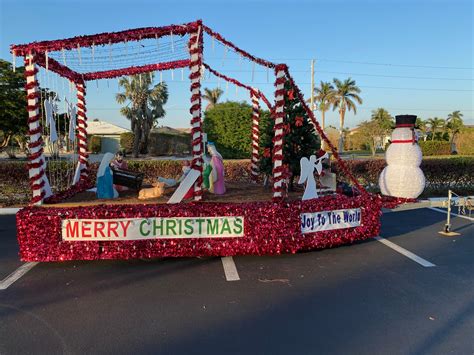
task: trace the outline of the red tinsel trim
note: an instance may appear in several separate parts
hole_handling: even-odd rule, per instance
[[[256,57],[241,49],[236,46],[231,42],[227,40],[218,33],[213,31],[208,27],[204,25],[203,24],[203,29],[211,36],[213,37],[240,54],[245,57],[263,66],[270,68],[275,68],[276,64],[273,63]]]
[[[38,109],[39,109],[39,105],[38,103],[33,105],[28,105],[27,107],[27,111],[34,111]]]
[[[193,161],[192,159],[191,167],[199,171],[200,175],[194,185],[194,200],[197,201],[201,200],[202,196],[202,181],[203,161],[201,156],[202,152],[201,103],[201,87],[200,78],[201,74],[200,70],[202,62],[202,47],[203,33],[198,28],[203,24],[199,20],[194,32],[190,33],[190,37],[188,43],[188,49],[190,54],[197,58],[189,60],[189,66],[190,72],[189,77],[191,81],[190,89],[192,94],[190,112],[192,116],[191,123],[192,127],[191,134],[193,138],[192,143]],[[198,137],[194,138],[195,133],[199,133]]]
[[[29,178],[30,184],[34,184],[36,181],[43,177],[44,174],[44,170],[42,168],[38,173]],[[34,185],[30,185],[32,186]]]
[[[28,118],[27,123],[30,124],[38,122],[40,119],[40,115],[38,114],[35,115]],[[32,135],[31,131],[29,131],[29,134]],[[41,133],[41,126],[39,126],[40,130]],[[39,133],[38,131],[37,133]]]
[[[38,84],[36,80],[31,82],[30,82],[26,84],[25,83],[25,88],[26,90],[30,90],[38,86],[36,85]]]
[[[37,190],[39,190],[43,188],[45,184],[45,182],[43,179],[40,183],[36,183],[31,185],[31,189],[32,191]]]
[[[169,62],[153,64],[146,65],[140,66],[135,66],[119,69],[104,71],[88,73],[83,74],[84,81],[96,80],[100,79],[113,78],[130,75],[135,75],[143,73],[147,73],[153,71],[161,71],[180,68],[189,67],[189,58],[184,60],[180,60]]]
[[[56,73],[61,76],[66,78],[75,83],[83,83],[82,75],[76,72],[52,58],[48,56],[48,70]],[[46,68],[46,60],[45,55],[41,53],[38,56],[37,64],[45,68]]]
[[[196,203],[169,205],[141,204],[132,205],[106,204],[83,207],[27,207],[17,212],[17,234],[21,259],[25,261],[49,261],[178,257],[282,254],[334,247],[379,235],[381,199],[374,195],[360,196],[352,198],[341,195],[335,195],[304,201],[295,201],[287,203],[258,202],[242,203]],[[61,237],[61,221],[69,218],[89,219],[145,218],[150,217],[190,217],[193,216],[244,216],[244,236],[237,238],[215,238],[167,239],[105,242],[64,242]],[[361,224],[360,227],[301,234],[301,213],[355,208],[361,208]]]
[[[391,209],[395,208],[400,205],[406,203],[414,203],[419,201],[417,199],[409,198],[405,198],[389,196],[381,196],[382,203],[382,207],[387,209]]]
[[[28,133],[30,137],[34,135],[42,132],[42,128],[40,124],[37,128],[33,129],[29,129]],[[32,121],[35,122],[39,119],[36,119],[36,121]],[[39,116],[35,116],[33,117],[37,117]],[[31,123],[32,123],[32,122],[28,122]]]
[[[73,50],[77,49],[77,46],[84,47],[90,47],[93,45],[100,45],[113,44],[123,42],[138,41],[150,38],[159,38],[168,35],[173,31],[173,35],[183,36],[191,30],[196,28],[198,21],[180,25],[174,25],[159,27],[150,27],[127,30],[118,32],[102,33],[93,35],[79,36],[71,38],[58,40],[35,42],[27,44],[15,45],[11,45],[11,51],[15,51],[16,55],[25,55],[30,52],[43,53],[49,51]]]
[[[41,191],[40,195],[33,197],[32,198],[30,201],[30,205],[33,205],[37,203],[38,202],[42,201],[45,195],[45,191],[43,191],[45,190]]]
[[[27,77],[33,76],[37,74],[38,72],[38,68],[36,67],[35,66],[33,70],[25,70],[24,72],[24,76]]]
[[[248,90],[251,92],[256,92],[253,88],[238,81],[238,80],[225,76],[227,75],[222,74],[211,68],[208,64],[204,63],[203,62],[203,66],[207,69],[208,69],[210,73],[211,73],[215,76],[223,79],[226,81],[231,83],[237,86]]]
[[[42,167],[44,163],[44,160],[42,159],[37,162],[35,163],[30,162],[27,164],[27,168],[29,169],[33,169]]]
[[[43,152],[43,149],[40,149],[38,152],[34,153],[28,155],[28,160],[32,161],[37,159],[42,156]]]
[[[32,92],[27,95],[27,100],[31,100],[35,99],[40,98],[41,95],[39,91],[35,91],[37,92]]]
[[[81,137],[82,138],[86,138],[87,133],[86,129],[81,126],[79,126],[76,128],[78,133],[82,134]],[[83,122],[80,122],[84,127],[85,125],[85,121],[81,121]],[[77,122],[79,123],[79,121]]]
[[[40,139],[34,142],[29,142],[28,145],[29,149],[33,149],[37,147],[42,145],[42,139]]]
[[[30,52],[25,54],[24,57],[24,61],[25,67],[29,65],[30,63],[30,59],[31,58],[31,62],[34,63],[35,63],[37,59],[37,55],[34,51],[30,51]],[[15,54],[18,56],[19,55],[23,55],[16,52]],[[27,58],[27,55],[31,57]]]

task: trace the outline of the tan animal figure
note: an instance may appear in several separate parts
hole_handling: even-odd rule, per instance
[[[161,182],[156,182],[158,183],[153,183],[153,187],[151,188],[145,188],[140,190],[139,193],[138,199],[142,200],[146,199],[157,198],[163,195],[164,191],[164,188],[165,184]]]

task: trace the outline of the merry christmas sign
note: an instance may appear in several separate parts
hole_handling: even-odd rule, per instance
[[[62,221],[62,239],[66,241],[107,241],[130,240],[184,238],[219,238],[244,237],[244,217],[236,216],[227,216],[225,217],[168,217],[109,219],[66,219]]]
[[[301,231],[303,234],[321,231],[355,227],[360,226],[361,220],[361,212],[360,207],[356,209],[348,209],[328,211],[323,211],[311,213],[301,213]]]

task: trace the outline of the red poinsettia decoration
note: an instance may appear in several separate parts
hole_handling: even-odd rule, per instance
[[[270,148],[265,148],[263,153],[263,157],[268,158],[269,158],[271,153]]]
[[[300,116],[296,116],[295,119],[295,123],[296,127],[300,127],[304,124],[303,123],[304,118]]]
[[[294,100],[294,90],[292,89],[291,88],[288,92],[288,99],[290,100]]]

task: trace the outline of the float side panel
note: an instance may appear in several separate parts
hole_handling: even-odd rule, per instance
[[[169,257],[218,256],[247,255],[266,255],[287,253],[333,247],[377,236],[380,228],[381,199],[376,196],[350,198],[343,196],[325,197],[313,200],[284,203],[261,202],[257,203],[198,203],[171,205],[99,205],[85,208],[27,207],[17,212],[17,233],[20,250],[20,256],[23,261],[52,261],[75,260],[123,259]],[[244,236],[236,238],[216,238],[162,239],[127,241],[63,241],[61,234],[61,223],[63,219],[101,219],[167,217],[195,217],[198,216],[244,216]],[[361,208],[361,225],[357,227],[302,234],[300,214],[312,212]]]

